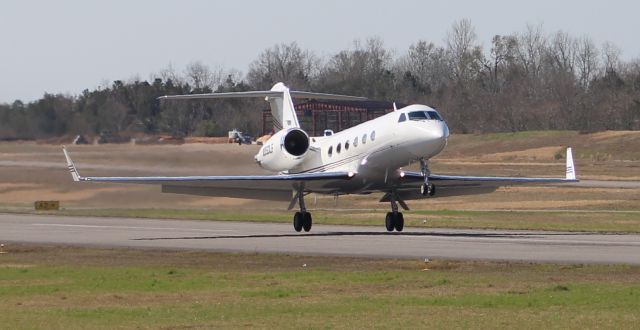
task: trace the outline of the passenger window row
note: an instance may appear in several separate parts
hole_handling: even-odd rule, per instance
[[[358,146],[359,142],[359,138],[357,135],[352,142],[354,148]],[[362,135],[361,141],[362,145],[367,143],[367,133],[366,133]],[[349,150],[350,146],[350,142],[348,139],[344,144],[344,151]],[[369,138],[372,142],[375,141],[375,130],[374,130],[370,133]],[[338,143],[336,147],[336,153],[340,153],[342,149],[342,143]],[[333,146],[328,147],[328,156],[332,157],[333,151]]]

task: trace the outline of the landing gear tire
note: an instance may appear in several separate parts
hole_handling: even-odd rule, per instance
[[[403,212],[399,212],[396,214],[396,218],[394,222],[394,226],[396,231],[400,232],[403,230],[404,224]]]
[[[436,191],[436,189],[435,185],[431,184],[422,184],[420,188],[420,193],[424,196],[434,196]]]
[[[309,232],[311,230],[312,224],[312,218],[311,213],[307,212],[303,212],[305,213],[302,213],[302,217],[303,221],[302,222],[302,226],[305,232]]]
[[[300,232],[303,228],[303,224],[304,218],[302,213],[300,212],[296,212],[293,219],[293,225],[296,232]]]
[[[395,223],[394,219],[393,212],[389,212],[386,214],[385,223],[385,224],[387,231],[391,232],[393,231],[395,227]]]

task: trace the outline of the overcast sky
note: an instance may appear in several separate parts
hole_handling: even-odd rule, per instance
[[[640,57],[640,18],[640,4],[635,1],[609,0],[605,1],[543,0],[426,1],[382,0],[351,1],[328,0],[309,3],[302,1],[246,1],[236,0],[218,1],[112,0],[108,1],[74,0],[41,1],[23,0],[1,0],[0,12],[0,102],[11,102],[16,99],[30,101],[41,97],[44,92],[77,94],[86,88],[92,89],[116,79],[128,79],[136,76],[145,79],[171,64],[180,71],[190,62],[199,60],[209,65],[237,69],[246,73],[249,64],[261,51],[277,43],[297,42],[302,48],[312,50],[322,56],[351,47],[354,39],[378,36],[398,54],[404,53],[410,45],[420,39],[442,44],[446,32],[454,21],[464,18],[471,19],[481,43],[488,49],[492,35],[524,31],[527,24],[542,24],[547,34],[562,29],[574,36],[588,35],[599,45],[607,39],[621,48],[625,60]]]

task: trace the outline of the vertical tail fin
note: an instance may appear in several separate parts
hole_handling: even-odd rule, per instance
[[[270,90],[273,91],[282,92],[282,96],[269,96],[266,98],[270,105],[274,128],[274,131],[278,131],[282,129],[291,128],[296,128],[300,127],[295,110],[289,89],[282,83],[278,83]]]

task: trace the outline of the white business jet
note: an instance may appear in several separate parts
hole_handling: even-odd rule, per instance
[[[282,83],[278,83],[269,91],[260,91],[164,96],[160,100],[181,100],[249,97],[264,97],[270,105],[276,133],[264,144],[255,156],[256,163],[264,169],[278,173],[273,175],[230,176],[132,177],[84,177],[79,174],[67,151],[63,149],[73,181],[151,184],[161,185],[162,192],[195,195],[289,201],[289,211],[297,205],[300,211],[295,213],[292,225],[297,232],[310,230],[312,226],[312,216],[305,206],[304,196],[311,193],[335,195],[385,193],[380,202],[390,202],[391,211],[386,214],[385,226],[388,231],[403,231],[404,218],[398,207],[409,211],[406,200],[446,196],[476,194],[492,192],[500,186],[519,184],[565,183],[577,181],[571,148],[567,148],[566,163],[566,176],[562,178],[492,177],[436,175],[430,172],[427,162],[446,147],[449,130],[445,122],[436,110],[424,105],[411,105],[328,136],[311,137],[301,128],[297,118],[292,98],[360,100],[365,98],[340,95],[292,91]],[[401,168],[417,161],[421,166],[421,172],[406,171]]]

